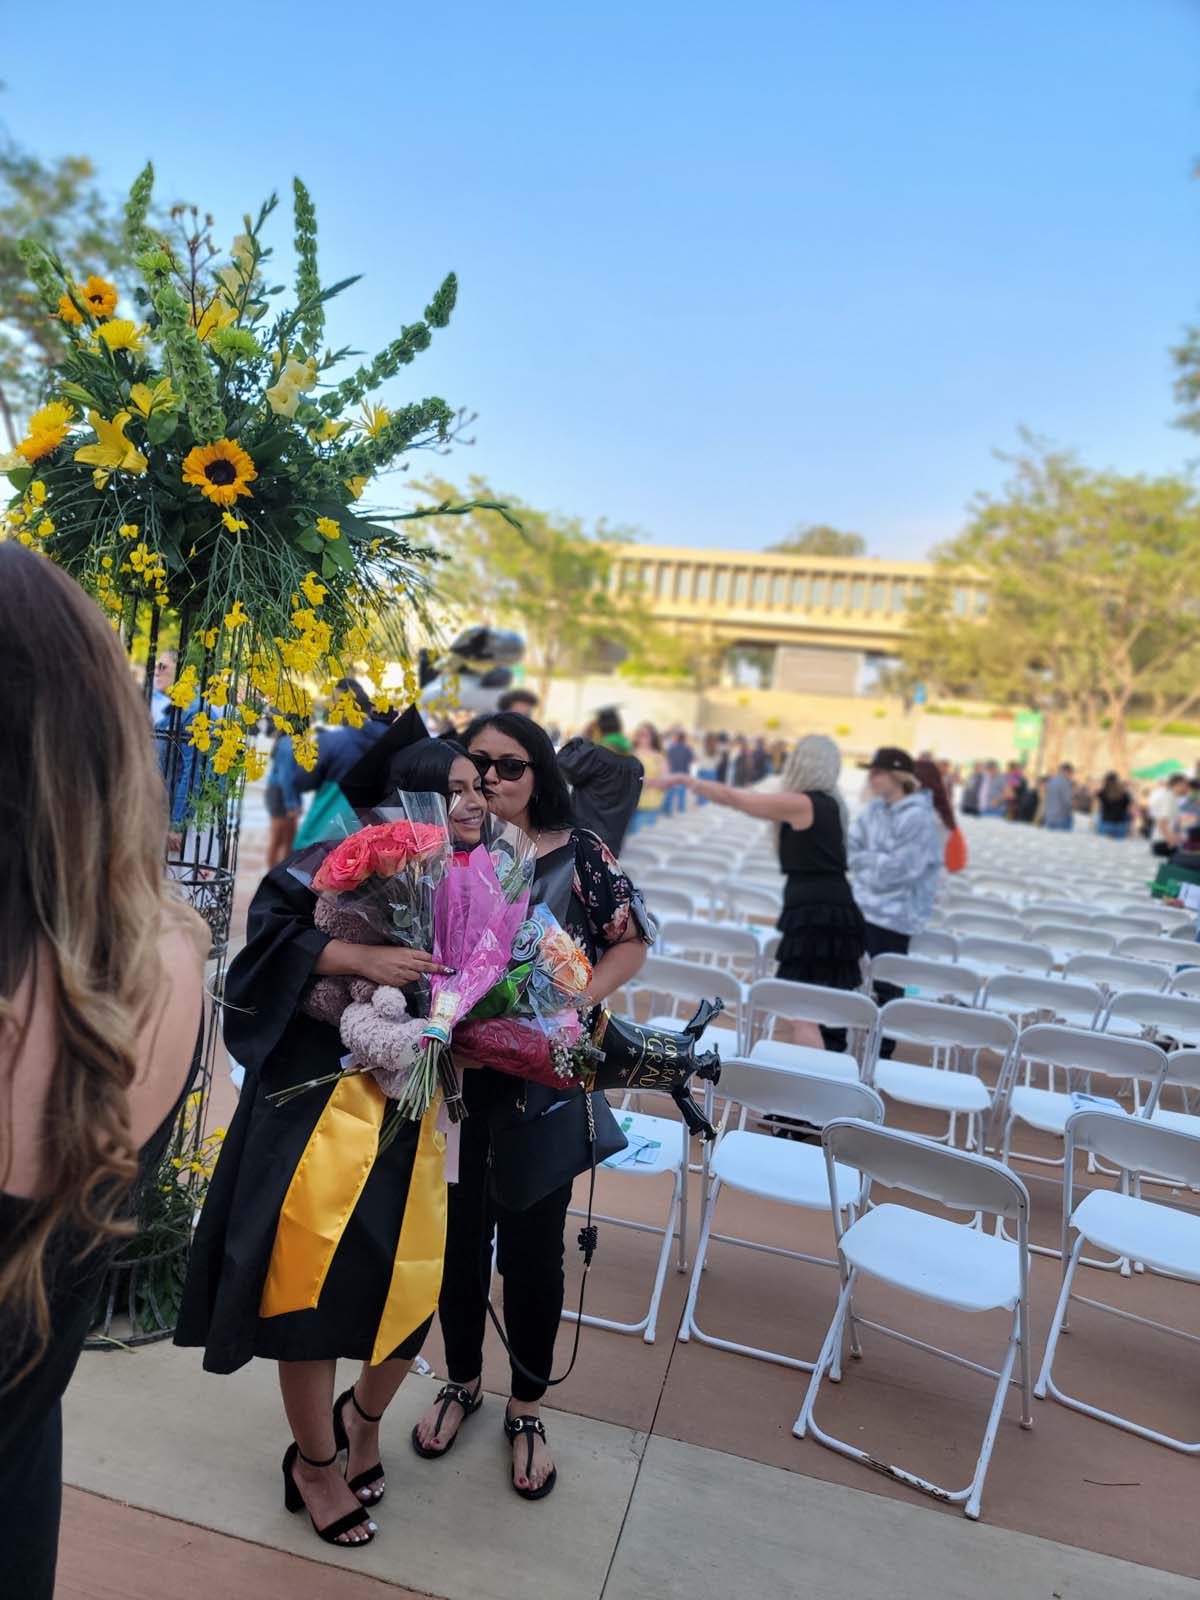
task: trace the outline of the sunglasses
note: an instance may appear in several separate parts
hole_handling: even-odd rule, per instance
[[[493,758],[482,752],[470,752],[470,758],[482,778],[486,779],[489,772],[494,768],[498,777],[505,781],[518,781],[534,764],[530,761],[508,755]]]

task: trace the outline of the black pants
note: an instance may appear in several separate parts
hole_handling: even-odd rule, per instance
[[[506,1335],[517,1360],[530,1374],[546,1379],[551,1373],[564,1296],[564,1227],[573,1187],[569,1183],[522,1212],[498,1206],[488,1191],[489,1106],[498,1094],[512,1096],[514,1079],[482,1070],[468,1070],[464,1075],[464,1093],[469,1113],[462,1123],[458,1183],[449,1187],[447,1244],[439,1313],[450,1381],[467,1385],[481,1375],[487,1311],[483,1288],[490,1280],[493,1233],[497,1236],[497,1265],[503,1280],[503,1311]],[[518,1400],[535,1404],[545,1392],[545,1383],[533,1381],[513,1364],[510,1393]]]
[[[865,948],[867,955],[871,957],[885,953],[908,954],[911,936],[867,922],[864,925]],[[874,999],[881,1008],[888,1001],[903,997],[904,990],[896,985],[884,982],[875,982],[873,986]],[[895,1041],[885,1038],[880,1045],[880,1055],[890,1059],[894,1051]]]
[[[26,1600],[53,1600],[62,1496],[62,1445],[61,1404],[58,1400],[22,1441],[19,1454],[14,1446],[10,1460],[0,1467],[0,1593]]]

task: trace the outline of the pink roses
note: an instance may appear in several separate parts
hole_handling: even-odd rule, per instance
[[[431,824],[398,821],[364,828],[345,839],[328,853],[312,879],[311,886],[317,893],[343,893],[360,887],[369,877],[390,878],[404,871],[413,863],[436,855],[445,850],[447,841],[446,830]]]

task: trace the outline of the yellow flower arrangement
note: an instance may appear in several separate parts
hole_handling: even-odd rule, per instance
[[[60,401],[52,401],[32,414],[26,438],[17,444],[16,453],[26,464],[32,464],[53,453],[63,443],[74,417],[72,406]]]

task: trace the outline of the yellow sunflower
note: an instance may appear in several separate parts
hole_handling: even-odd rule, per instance
[[[132,320],[122,319],[114,319],[102,325],[96,330],[98,340],[103,341],[110,351],[124,350],[136,354],[142,351],[142,338],[147,330],[145,324],[137,325]]]
[[[51,453],[62,443],[74,418],[74,412],[70,406],[60,401],[52,401],[34,413],[30,419],[28,436],[16,446],[17,452],[27,464],[31,464]]]
[[[257,471],[250,457],[235,440],[221,439],[210,445],[193,447],[183,461],[183,481],[197,487],[208,499],[221,506],[232,506],[240,496],[251,497],[253,493],[247,485],[257,477]]]
[[[70,325],[77,326],[82,324],[83,318],[81,313],[68,293],[64,293],[60,298],[58,306],[58,314],[61,320]]]
[[[92,274],[82,287],[81,296],[96,319],[104,320],[112,316],[118,303],[118,292],[114,284]]]

